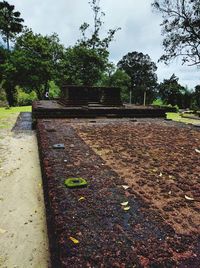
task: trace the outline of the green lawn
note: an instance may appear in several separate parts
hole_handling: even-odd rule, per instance
[[[185,118],[181,117],[179,113],[167,113],[167,119],[172,119],[173,121],[182,122],[188,124],[200,124],[200,120],[191,119],[189,118]]]
[[[13,121],[17,116],[20,112],[31,112],[31,106],[22,106],[20,107],[12,107],[8,109],[4,108],[5,107],[0,107],[0,129],[5,128],[10,128],[14,122]]]

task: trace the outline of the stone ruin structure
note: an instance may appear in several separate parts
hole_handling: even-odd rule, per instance
[[[52,100],[34,101],[32,107],[32,112],[33,120],[35,121],[39,118],[96,118],[100,117],[115,118],[127,118],[148,117],[152,118],[159,117],[166,117],[166,112],[173,111],[175,110],[172,108],[161,108],[149,106],[123,105],[121,98],[120,92],[120,88],[114,87],[98,87],[82,86],[70,85],[64,84],[62,88],[62,93],[60,99]]]
[[[100,87],[82,86],[68,85],[64,84],[62,88],[62,94],[61,98],[59,102],[67,106],[92,106],[90,105],[97,106],[117,106],[115,107],[123,106],[122,103],[120,92],[120,88],[114,87]]]

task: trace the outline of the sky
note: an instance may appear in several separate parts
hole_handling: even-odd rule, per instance
[[[156,64],[158,68],[157,73],[159,82],[169,78],[174,73],[179,79],[179,83],[184,86],[188,86],[189,89],[193,89],[197,84],[200,84],[200,71],[196,66],[190,67],[186,65],[182,66],[180,60],[176,59],[174,62],[167,66],[163,63],[158,63],[159,57],[163,54],[161,30],[160,24],[162,21],[161,15],[154,13],[151,6],[152,0],[100,0],[100,5],[103,12],[105,12],[104,22],[102,33],[106,34],[107,30],[121,27],[121,30],[116,33],[114,40],[110,46],[110,59],[113,63],[117,63],[121,58],[129,52],[137,51],[149,55]],[[6,0],[11,4],[15,5],[16,10],[21,12],[21,17],[25,20],[24,24],[30,28],[36,33],[40,33],[44,35],[48,35],[56,32],[59,36],[60,40],[66,47],[74,45],[81,36],[79,28],[82,23],[86,22],[92,25],[93,19],[93,14],[87,0],[27,0]]]

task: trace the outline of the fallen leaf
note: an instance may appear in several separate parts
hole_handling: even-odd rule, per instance
[[[194,198],[190,197],[186,195],[185,194],[185,199],[190,201],[194,201]]]
[[[129,188],[129,186],[127,185],[122,185],[122,186],[125,190]]]
[[[195,148],[195,152],[200,153],[200,150],[196,149]]]
[[[127,211],[130,209],[130,205],[129,207],[123,207],[124,210]]]
[[[69,238],[74,244],[78,244],[80,242],[78,240],[70,236]]]
[[[0,234],[2,234],[6,233],[6,230],[0,228]]]
[[[85,200],[85,197],[81,197],[77,200],[80,201]]]
[[[160,171],[159,177],[162,177],[162,173]]]
[[[167,193],[170,195],[173,193],[170,191]]]
[[[125,202],[119,203],[123,206],[127,206],[129,202],[127,201]]]

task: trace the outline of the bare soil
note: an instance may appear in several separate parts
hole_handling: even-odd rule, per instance
[[[143,198],[149,203],[152,208],[158,209],[164,219],[178,231],[183,234],[193,231],[200,232],[200,150],[200,132],[190,128],[186,129],[170,126],[164,126],[163,124],[142,122],[138,122],[130,124],[107,124],[103,126],[80,127],[78,133],[88,145],[92,147],[96,153],[102,157],[110,167],[114,170]],[[195,200],[187,200],[187,196]]]

